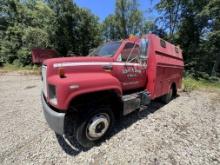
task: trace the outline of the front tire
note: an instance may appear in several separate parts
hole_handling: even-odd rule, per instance
[[[77,127],[76,132],[76,138],[79,144],[85,148],[89,148],[95,145],[105,138],[109,133],[111,131],[115,120],[114,115],[110,107],[100,107],[98,108],[92,108],[89,110],[81,112],[83,113],[82,118]]]

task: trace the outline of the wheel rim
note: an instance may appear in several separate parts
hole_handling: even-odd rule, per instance
[[[103,114],[98,114],[92,117],[90,121],[88,122],[86,130],[86,135],[88,139],[92,140],[96,140],[100,138],[105,134],[109,127],[110,121],[109,115],[105,113],[101,113]]]

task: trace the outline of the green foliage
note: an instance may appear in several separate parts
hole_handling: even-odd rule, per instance
[[[101,27],[99,23],[98,22],[98,17],[94,16],[89,10],[78,8],[77,11],[78,9],[77,15],[80,21],[78,21],[77,37],[75,40],[77,41],[76,44],[74,51],[78,52],[84,55],[87,55],[89,52],[89,50],[96,47],[100,44],[101,40]]]
[[[137,0],[117,0],[116,3],[115,8],[115,12],[107,17],[106,18],[102,24],[102,33],[105,41],[106,40],[115,40],[124,39],[128,37],[130,35],[137,35],[146,34],[150,32],[154,33],[160,36],[161,37],[166,37],[166,34],[163,29],[158,27],[153,20],[145,20],[144,15],[144,13],[139,9],[139,5]]]
[[[215,77],[215,78],[213,77],[214,80],[206,80],[202,79],[196,80],[189,76],[185,77],[183,81],[184,87],[184,91],[187,92],[191,92],[192,90],[199,89],[212,89],[219,88],[220,90],[220,83],[219,79]]]
[[[19,63],[23,66],[25,66],[31,63],[31,57],[30,50],[27,48],[23,48],[23,47],[19,49],[17,53]]]
[[[2,14],[0,18],[6,20],[7,24],[4,25],[5,28],[2,34],[1,47],[1,55],[0,57],[3,62],[13,63],[14,60],[21,65],[26,65],[31,63],[31,48],[36,47],[48,47],[52,41],[50,41],[49,36],[51,33],[53,27],[52,21],[51,21],[54,17],[53,11],[42,1],[23,1],[11,0],[7,0],[1,5],[4,10],[0,10]]]
[[[178,26],[180,22],[181,21],[177,21],[180,19],[181,12],[180,8],[182,7],[181,4],[182,0],[161,0],[156,6],[157,9],[161,15],[156,19],[161,23],[162,23],[165,29],[168,29],[169,37],[170,40],[174,39],[173,38],[174,33]]]
[[[102,29],[104,38],[106,40],[110,39],[111,40],[116,40],[121,38],[120,33],[117,22],[117,19],[115,15],[109,15],[104,21],[102,25]]]
[[[146,21],[143,23],[142,32],[142,33],[146,34],[150,32],[153,32],[155,30],[155,26],[156,26],[154,22],[152,21]]]
[[[49,46],[50,45],[49,34],[45,31],[39,28],[35,28],[30,27],[26,28],[22,37],[22,41],[27,47],[28,48],[30,49],[36,47],[44,47],[44,48]]]
[[[104,21],[102,26],[104,38],[107,40],[109,39],[113,40],[118,39],[122,39],[126,38],[131,34],[135,34],[133,35],[139,34],[142,30],[143,17],[143,13],[139,10],[139,6],[136,0],[117,0],[116,3],[115,9],[115,13],[113,15],[109,15]]]
[[[36,47],[45,48],[56,48],[64,57],[68,51],[78,52],[86,55],[90,48],[96,47],[101,41],[101,32],[100,25],[98,22],[98,18],[89,11],[78,7],[70,0],[65,1],[57,0],[50,1],[36,0],[29,0],[25,1],[17,0],[6,0],[0,2],[1,5],[0,10],[0,20],[1,24],[0,29],[1,29],[0,34],[1,38],[0,41],[1,45],[0,50],[0,64],[5,63],[15,63],[22,66],[31,64],[31,49]]]
[[[198,79],[200,77],[207,79],[210,75],[217,76],[220,71],[220,36],[219,32],[220,26],[220,0],[196,0],[192,1],[178,0],[177,1],[171,0],[161,0],[157,5],[157,9],[162,15],[159,20],[163,21],[163,27],[169,32],[168,39],[178,45],[183,49],[184,58],[186,71],[191,73],[194,77]]]
[[[33,75],[40,75],[40,67],[35,65],[31,65],[21,66],[19,62],[17,61],[19,60],[14,60],[13,64],[9,64],[7,63],[3,65],[5,66],[0,68],[0,73],[4,73],[11,72],[15,71],[20,73],[21,74],[28,75],[32,74],[31,75],[35,74]]]
[[[183,90],[186,92],[191,92],[193,90],[198,89],[199,85],[198,87],[198,81],[195,80],[191,78],[186,78],[183,80],[184,88]]]

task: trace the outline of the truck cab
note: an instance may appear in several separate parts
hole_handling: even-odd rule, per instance
[[[165,102],[169,102],[176,93],[177,89],[181,86],[181,82],[183,70],[182,52],[180,48],[173,45],[161,39],[157,36],[153,34],[149,34],[141,37],[142,38],[134,37],[125,40],[109,42],[101,45],[86,57],[68,57],[48,59],[43,62],[42,69],[42,81],[43,87],[41,99],[46,120],[51,128],[57,133],[63,135],[68,134],[72,134],[83,147],[90,147],[94,145],[106,136],[111,130],[114,124],[115,119],[120,117],[149,104],[150,100],[154,99],[161,96]],[[67,128],[71,125],[71,129]],[[71,121],[69,124],[67,121]]]
[[[134,90],[140,90],[144,89],[146,82],[146,62],[142,62],[140,58],[140,51],[141,53],[140,47],[138,42],[133,42],[129,40],[124,40],[126,41],[120,41],[110,42],[103,45],[102,45],[90,54],[90,56],[105,56],[110,57],[113,62],[111,64],[107,64],[103,66],[104,70],[104,72],[108,72],[112,74],[113,76],[117,78],[120,83],[123,93],[126,93],[127,91]]]

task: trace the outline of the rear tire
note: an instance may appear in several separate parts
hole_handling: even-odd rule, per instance
[[[85,110],[81,113],[83,113],[81,120],[78,125],[76,129],[76,139],[80,145],[84,147],[85,148],[90,148],[100,142],[109,134],[113,127],[115,118],[111,108],[110,108],[106,106],[101,106],[103,107],[93,108],[88,109],[90,110],[85,111]]]
[[[173,98],[173,97],[175,94],[175,89],[172,87],[171,87],[168,93],[165,95],[161,97],[162,102],[166,104],[170,102]]]

